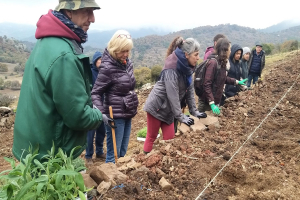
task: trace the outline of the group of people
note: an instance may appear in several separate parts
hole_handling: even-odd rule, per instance
[[[96,52],[90,65],[88,57],[83,54],[82,44],[88,40],[87,31],[91,22],[95,23],[94,10],[101,9],[94,0],[81,0],[77,5],[73,1],[59,0],[59,5],[40,18],[37,24],[36,36],[37,42],[26,64],[15,121],[13,151],[14,155],[19,161],[31,152],[27,150],[38,147],[39,153],[36,158],[42,160],[54,143],[56,149],[61,148],[69,155],[74,147],[81,146],[74,151],[73,156],[78,157],[85,149],[87,162],[92,165],[92,157],[94,153],[94,140],[95,134],[96,158],[106,158],[105,162],[115,162],[112,131],[115,131],[117,152],[117,157],[124,157],[127,151],[130,136],[132,119],[137,113],[138,99],[134,89],[136,82],[133,71],[133,64],[129,58],[133,45],[132,37],[126,30],[119,30],[113,35],[103,53]],[[242,48],[238,45],[231,45],[230,41],[222,34],[218,34],[214,39],[214,46],[207,49],[204,59],[210,59],[205,74],[204,91],[199,97],[197,109],[194,95],[193,74],[199,60],[200,43],[193,38],[176,37],[169,46],[163,69],[158,80],[147,99],[144,108],[147,113],[147,134],[143,152],[149,153],[161,127],[164,141],[174,138],[178,122],[191,126],[195,123],[191,115],[200,118],[206,118],[205,111],[210,110],[219,115],[223,92],[226,96],[235,95],[239,90],[239,86],[244,85],[248,78],[248,87],[257,81],[265,62],[261,44],[256,45],[256,49],[251,52],[248,47]],[[181,109],[188,105],[190,116],[183,113]],[[103,152],[103,142],[106,135],[107,153]],[[110,117],[110,106],[114,115]]]

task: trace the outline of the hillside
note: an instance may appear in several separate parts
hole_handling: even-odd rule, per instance
[[[222,114],[218,117],[219,125],[209,125],[206,130],[199,130],[177,135],[173,140],[164,141],[160,136],[155,142],[153,151],[146,156],[143,152],[143,142],[136,140],[137,132],[147,124],[145,111],[143,111],[143,106],[151,90],[147,89],[138,93],[139,101],[138,113],[132,120],[132,126],[128,151],[123,161],[119,160],[117,166],[120,171],[128,176],[125,181],[109,180],[111,184],[104,193],[96,198],[108,200],[115,199],[153,199],[180,200],[184,199],[219,200],[229,199],[266,200],[281,199],[298,200],[300,196],[299,186],[300,182],[299,172],[300,168],[299,145],[300,90],[299,79],[300,68],[299,64],[300,60],[298,52],[294,51],[289,53],[266,57],[267,64],[263,79],[256,84],[252,90],[241,92],[236,96],[228,99],[222,109]],[[0,171],[10,169],[10,164],[3,159],[4,156],[12,158],[13,128],[3,128],[0,134],[3,141],[0,145]],[[88,168],[88,172],[104,163],[104,160],[94,158],[94,165]],[[171,186],[163,191],[160,181],[163,176]],[[80,157],[84,158],[84,151]],[[97,194],[95,190],[93,194]]]
[[[293,39],[296,40],[300,40],[300,26],[293,27],[288,29],[273,33],[264,33],[252,28],[244,27],[236,25],[222,24],[224,25],[212,26],[205,26],[192,29],[189,29],[171,33],[164,36],[158,36],[156,35],[148,36],[134,40],[134,48],[132,54],[132,59],[135,63],[135,67],[141,66],[145,66],[150,67],[154,65],[162,65],[165,57],[167,48],[172,40],[177,36],[181,36],[185,38],[189,37],[193,37],[199,41],[201,47],[200,54],[200,58],[202,58],[204,54],[205,50],[208,46],[212,46],[213,42],[212,41],[214,36],[219,33],[225,34],[228,37],[232,44],[238,44],[242,46],[247,46],[252,48],[258,40],[263,43],[272,43],[274,44],[281,43],[284,41]]]

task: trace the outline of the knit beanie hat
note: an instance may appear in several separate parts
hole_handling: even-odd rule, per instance
[[[249,47],[243,47],[243,55],[247,53],[250,53],[251,52]]]

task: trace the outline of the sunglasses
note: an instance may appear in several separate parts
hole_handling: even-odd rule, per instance
[[[120,34],[120,36],[119,34],[117,38],[120,38],[118,37],[122,38],[126,37],[127,39],[131,39],[131,35],[127,34]]]

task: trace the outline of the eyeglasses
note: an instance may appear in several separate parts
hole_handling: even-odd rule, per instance
[[[127,39],[131,39],[131,35],[127,34],[120,34],[120,36],[119,34],[117,38],[120,38],[118,37],[122,38],[126,37]]]

